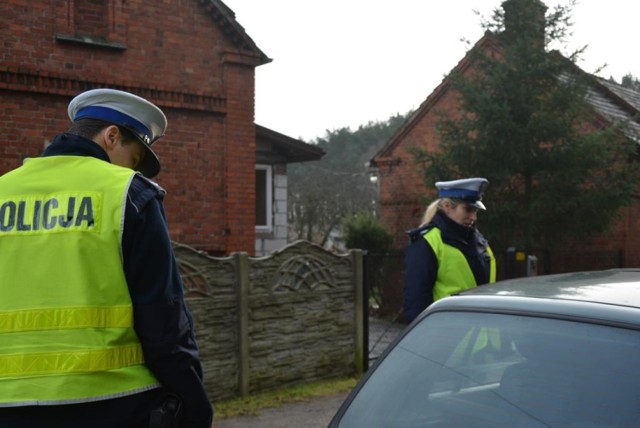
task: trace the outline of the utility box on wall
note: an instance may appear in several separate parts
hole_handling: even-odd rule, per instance
[[[538,272],[538,261],[537,256],[533,255],[527,255],[525,263],[526,263],[526,276],[537,276]]]

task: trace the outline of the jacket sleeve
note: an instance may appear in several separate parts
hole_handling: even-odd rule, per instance
[[[213,409],[203,385],[203,375],[191,315],[184,301],[183,285],[171,244],[162,203],[162,193],[143,181],[134,179],[128,197],[123,236],[123,261],[134,309],[134,327],[142,345],[145,362],[165,389],[181,397],[183,404],[183,422],[185,426],[210,428],[213,416]]]
[[[404,320],[408,323],[412,321],[426,308],[433,302],[433,290],[437,274],[437,259],[431,247],[426,240],[419,236],[408,246],[405,252],[404,280],[403,299],[403,308]]]

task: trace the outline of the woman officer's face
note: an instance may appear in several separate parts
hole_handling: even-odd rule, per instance
[[[447,216],[457,223],[464,226],[469,227],[473,227],[477,220],[477,215],[478,209],[474,207],[461,202],[456,202],[449,200],[444,202],[444,209]]]

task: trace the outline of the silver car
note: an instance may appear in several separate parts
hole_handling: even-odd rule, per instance
[[[330,427],[581,427],[640,427],[640,270],[609,270],[523,278],[480,287],[436,302],[424,311],[403,333],[367,373],[347,398],[330,423]]]

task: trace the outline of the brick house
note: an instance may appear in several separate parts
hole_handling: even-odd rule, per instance
[[[474,50],[489,51],[499,55],[499,48],[494,35],[488,31],[458,63],[392,137],[373,157],[369,164],[376,170],[379,180],[381,221],[394,236],[394,247],[399,250],[404,248],[408,243],[405,231],[418,225],[425,209],[424,200],[436,199],[436,191],[425,187],[422,167],[416,164],[411,149],[416,147],[429,151],[435,150],[439,145],[436,126],[439,121],[439,114],[444,112],[454,117],[459,114],[457,110],[457,94],[451,88],[451,75],[458,74],[467,75],[474,72]],[[593,239],[589,242],[578,242],[562,251],[553,254],[553,272],[617,267],[640,266],[640,204],[622,211],[613,231],[605,237]],[[621,121],[629,124],[626,137],[640,144],[640,93],[591,75],[592,84],[588,96],[594,114],[590,120],[594,129]],[[551,273],[544,267],[540,266],[539,273]],[[535,0],[536,6],[547,7]],[[579,73],[586,73],[577,67]]]
[[[66,106],[72,97],[85,90],[102,87],[126,90],[146,98],[161,107],[167,116],[169,125],[165,136],[154,147],[162,162],[162,171],[155,179],[168,191],[165,206],[173,239],[216,255],[242,251],[250,253],[285,242],[281,230],[283,197],[286,205],[286,163],[319,159],[323,150],[254,124],[255,68],[271,61],[258,47],[236,20],[233,12],[220,0],[190,0],[178,2],[103,0],[6,0],[0,6],[0,34],[2,38],[0,57],[0,174],[19,166],[24,158],[38,156],[51,137],[69,127]],[[274,201],[264,199],[266,194],[280,198]]]

